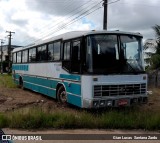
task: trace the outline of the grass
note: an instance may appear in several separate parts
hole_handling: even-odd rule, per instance
[[[5,74],[0,74],[0,87],[3,88],[1,87],[6,88],[13,88],[17,87],[13,80],[11,75]]]
[[[57,110],[53,112],[45,111],[40,108],[32,108],[25,110],[23,109],[15,111],[5,114],[0,113],[0,128],[8,127],[12,128],[31,129],[53,128],[60,129],[58,128],[65,129],[69,129],[67,128],[74,129],[78,128],[99,129],[136,129],[155,130],[159,130],[160,128],[160,114],[151,112],[143,113],[134,110],[124,110],[120,111],[116,110],[113,111],[103,112],[101,114],[89,112],[87,111],[78,111],[75,113],[71,113],[63,112],[59,110]]]

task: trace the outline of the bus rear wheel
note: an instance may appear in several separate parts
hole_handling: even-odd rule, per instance
[[[21,89],[25,89],[24,86],[23,80],[22,77],[20,77],[19,82],[19,86]]]
[[[64,104],[67,103],[67,96],[64,86],[60,86],[58,89],[57,93],[57,97],[58,101]]]

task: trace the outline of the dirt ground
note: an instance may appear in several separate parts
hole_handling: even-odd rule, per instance
[[[31,90],[23,90],[17,87],[18,88],[4,88],[0,87],[0,112],[3,112],[15,110],[21,108],[39,106],[39,107],[43,107],[46,109],[56,109],[69,110],[74,111],[73,107],[69,105],[62,105],[55,100],[44,95],[30,91]],[[157,89],[153,88],[148,90],[152,90],[152,95],[149,95],[149,100],[147,104],[145,105],[141,105],[140,109],[143,110],[145,110],[160,111],[160,89]]]
[[[24,90],[21,89],[17,87],[18,88],[4,88],[0,87],[0,112],[3,112],[10,111],[22,108],[31,107],[40,107],[51,110],[57,109],[66,110],[71,110],[73,109],[67,106],[69,105],[62,105],[59,103],[54,99],[38,93],[36,93],[26,89]]]

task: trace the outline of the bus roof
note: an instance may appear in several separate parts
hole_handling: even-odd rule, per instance
[[[39,42],[35,43],[32,44],[27,46],[14,49],[13,52],[16,52],[23,49],[28,49],[28,48],[44,44],[50,42],[62,39],[63,40],[71,39],[80,37],[94,34],[118,34],[133,35],[143,37],[140,33],[126,32],[115,30],[117,31],[98,30],[100,31],[93,30],[91,31],[73,31],[69,32],[53,37],[46,40],[43,40]]]

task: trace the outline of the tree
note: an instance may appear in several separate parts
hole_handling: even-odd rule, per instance
[[[160,46],[160,26],[159,25],[156,25],[153,27],[154,30],[156,35],[156,40],[158,45],[159,44],[159,46]],[[159,48],[160,48],[160,47]]]
[[[148,61],[149,68],[152,69],[156,69],[160,68],[160,27],[159,25],[155,25],[154,27],[153,25],[153,30],[155,31],[156,39],[151,41],[151,40],[146,41],[144,45],[144,50],[148,52],[145,52],[147,58],[146,59],[146,64]],[[156,50],[155,51],[155,52],[152,51]]]

